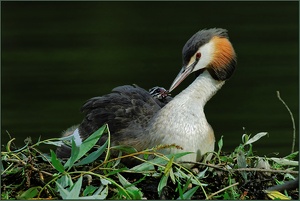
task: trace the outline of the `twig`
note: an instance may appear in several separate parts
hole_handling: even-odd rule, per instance
[[[198,162],[191,162],[187,161],[183,161],[179,163],[188,163],[196,165],[201,165],[214,168],[215,169],[216,169],[228,172],[229,170],[228,169],[224,169],[223,167],[216,165],[204,163]]]
[[[287,173],[294,174],[298,174],[298,171],[286,170],[276,170],[268,169],[252,168],[241,168],[237,169],[233,169],[229,171],[250,171],[265,172],[280,173]]]
[[[5,161],[16,163],[21,164],[24,166],[25,166],[28,164],[24,162],[25,161],[14,159],[6,159]],[[50,173],[42,170],[40,170],[36,168],[31,165],[30,164],[30,168],[35,171],[38,172],[40,172],[45,174],[49,176],[53,176],[54,175]]]
[[[215,165],[211,164],[202,163],[198,162],[190,162],[184,161],[180,163],[189,163],[194,164],[201,165],[214,168],[220,170],[228,172],[243,171],[251,171],[264,172],[281,173],[300,174],[299,173],[298,171],[286,170],[277,170],[269,169],[253,168],[247,168],[231,169],[227,169],[220,166]]]
[[[230,188],[239,184],[239,182],[235,183],[220,190],[216,192],[211,194],[211,195],[206,198],[209,199],[210,199],[214,196],[220,193],[221,192],[222,192],[228,189],[229,188]]]
[[[288,111],[291,117],[292,122],[293,126],[293,137],[292,148],[291,153],[294,153],[295,144],[296,136],[296,129],[294,120],[293,115],[291,111],[287,105],[280,96],[280,92],[278,91],[277,90],[277,95],[278,99],[282,102]]]
[[[5,161],[12,162],[24,165],[28,164],[24,162],[24,161],[16,159],[12,159],[8,158],[9,159],[5,159]]]
[[[33,167],[33,165],[31,165],[32,170],[35,170],[33,171],[44,173],[44,174],[49,176],[53,176],[54,175],[50,173],[42,170],[36,169],[38,168]]]

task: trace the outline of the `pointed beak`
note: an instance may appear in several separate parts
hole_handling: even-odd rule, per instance
[[[190,65],[186,67],[187,66],[182,67],[182,68],[177,76],[173,82],[171,86],[168,91],[169,92],[170,92],[176,88],[186,77],[192,73],[195,66],[197,62],[195,62]]]

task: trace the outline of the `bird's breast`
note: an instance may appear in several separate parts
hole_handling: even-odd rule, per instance
[[[214,150],[214,142],[215,142],[213,130],[207,121],[204,113],[202,105],[190,105],[182,104],[179,108],[177,102],[176,107],[170,102],[159,112],[157,117],[154,122],[151,131],[150,129],[150,134],[153,142],[159,144],[163,144],[167,145],[174,144],[178,145],[183,148],[184,151],[193,152],[195,153],[185,156],[179,160],[194,161],[198,161],[204,153],[210,152]],[[177,149],[173,148],[164,151],[164,153],[176,153],[182,150],[175,150]]]

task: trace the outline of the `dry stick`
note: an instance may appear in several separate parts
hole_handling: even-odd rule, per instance
[[[224,169],[223,167],[217,165],[205,163],[197,162],[181,161],[183,162],[179,162],[182,163],[188,163],[196,165],[202,165],[208,167],[212,167],[212,168],[228,172],[229,170],[228,169]]]
[[[235,183],[220,190],[216,192],[211,194],[211,195],[206,198],[209,199],[223,191],[224,191],[229,188],[230,188],[239,184],[238,182],[236,183]]]
[[[190,162],[184,161],[181,163],[189,163],[194,164],[201,165],[209,167],[220,170],[228,172],[243,171],[250,171],[265,172],[280,173],[284,173],[297,174],[299,173],[298,171],[286,170],[277,170],[269,169],[253,168],[247,168],[231,169],[226,169],[220,166],[216,165],[203,163],[197,162]]]
[[[278,91],[277,91],[277,95],[278,99],[282,102],[287,109],[291,117],[292,122],[293,126],[293,136],[292,149],[291,153],[294,153],[295,142],[296,134],[296,129],[294,120],[293,115],[291,111],[287,105],[280,96],[280,92]]]
[[[25,161],[14,159],[7,159],[4,161],[12,162],[20,164],[24,166],[28,164],[24,162]],[[35,171],[38,172],[44,173],[45,174],[49,176],[53,176],[54,175],[50,173],[42,170],[40,170],[36,168],[31,165],[30,164],[30,168]]]
[[[237,169],[233,169],[229,171],[250,171],[265,172],[280,173],[287,173],[294,174],[298,174],[298,171],[286,170],[277,170],[267,169],[251,168],[241,168]]]

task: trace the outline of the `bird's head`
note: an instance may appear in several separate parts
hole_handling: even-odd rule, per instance
[[[231,77],[235,69],[236,65],[236,55],[233,47],[229,39],[227,34],[227,30],[219,28],[208,29],[200,30],[189,39],[184,46],[182,51],[183,57],[183,66],[181,70],[173,82],[169,90],[169,93],[178,86],[187,76],[193,72],[200,74],[207,70],[210,74],[215,80],[223,81]]]

